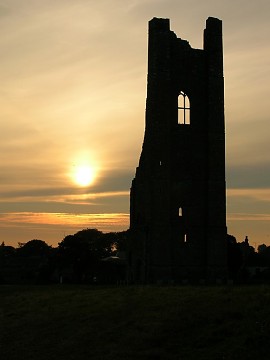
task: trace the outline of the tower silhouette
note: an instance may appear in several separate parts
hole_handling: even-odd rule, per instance
[[[145,132],[142,150],[135,177],[132,182],[130,198],[130,224],[131,236],[129,244],[129,277],[136,282],[145,282],[196,281],[200,280],[213,281],[226,277],[226,232],[225,155],[224,107],[223,54],[222,43],[222,22],[215,18],[208,18],[204,32],[204,49],[193,49],[186,40],[179,39],[170,29],[169,19],[153,18],[149,23],[148,66],[148,75]]]

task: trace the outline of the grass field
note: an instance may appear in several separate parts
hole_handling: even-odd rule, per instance
[[[199,360],[224,359],[250,359],[255,360],[270,359],[270,286],[248,287],[117,287],[57,286],[30,287],[24,286],[0,286],[1,303],[0,312],[1,360],[45,360],[118,359],[122,360],[137,359],[175,359],[184,360],[195,359]]]

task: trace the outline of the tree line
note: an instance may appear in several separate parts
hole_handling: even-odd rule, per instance
[[[258,246],[257,250],[249,244],[248,238],[247,236],[243,242],[237,242],[236,238],[232,235],[227,235],[228,251],[228,267],[229,277],[236,282],[245,283],[249,283],[270,282],[270,246],[266,246],[264,243]]]
[[[56,247],[52,247],[42,240],[34,239],[24,243],[18,243],[18,247],[7,246],[3,241],[0,247],[0,284],[33,284],[66,283],[105,284],[114,284],[126,281],[126,266],[125,255],[129,231],[104,233],[96,229],[84,229],[72,235],[67,235]],[[228,250],[228,275],[230,279],[237,283],[262,282],[270,282],[270,246],[259,245],[257,250],[250,245],[247,237],[243,242],[238,242],[234,236],[227,234]]]
[[[39,284],[55,282],[59,283],[114,283],[118,281],[123,281],[125,277],[125,263],[122,257],[125,248],[128,231],[104,233],[96,229],[84,229],[73,235],[68,235],[59,243],[57,247],[52,247],[42,240],[36,239],[31,240],[25,243],[18,243],[18,247],[6,246],[3,242],[0,246],[0,283],[35,283]]]

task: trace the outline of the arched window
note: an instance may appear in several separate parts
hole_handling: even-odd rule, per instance
[[[190,102],[188,97],[185,93],[181,91],[178,97],[178,124],[190,125]]]

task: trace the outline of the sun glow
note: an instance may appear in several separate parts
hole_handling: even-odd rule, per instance
[[[74,170],[73,177],[74,180],[77,185],[84,187],[92,184],[95,178],[95,172],[93,168],[93,167],[86,165],[82,165],[80,166],[76,166]]]

